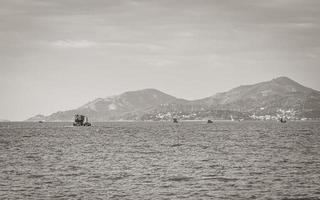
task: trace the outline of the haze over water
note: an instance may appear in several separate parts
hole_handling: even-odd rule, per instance
[[[320,153],[319,122],[290,122],[283,124],[272,122],[216,122],[210,125],[203,122],[184,122],[177,124],[161,122],[136,122],[132,123],[122,122],[115,123],[98,123],[91,127],[71,127],[69,123],[0,123],[0,195],[0,199],[319,199],[320,167]]]

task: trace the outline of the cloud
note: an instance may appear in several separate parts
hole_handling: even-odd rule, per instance
[[[87,48],[91,47],[96,46],[99,44],[97,43],[92,41],[84,40],[59,40],[54,42],[53,41],[53,45],[60,48]]]
[[[196,34],[192,32],[188,31],[182,31],[176,34],[178,37],[186,38],[190,38],[196,36]]]
[[[165,50],[168,48],[164,46],[163,45],[150,43],[138,42],[107,42],[102,45],[106,46],[121,47],[126,48],[130,48],[134,47],[144,49],[151,51],[158,51]]]
[[[161,67],[168,66],[177,65],[178,63],[179,62],[170,59],[160,58],[143,58],[142,61],[143,62],[156,67]]]

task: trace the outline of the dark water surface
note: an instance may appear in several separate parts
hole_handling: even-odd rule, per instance
[[[140,122],[136,123],[119,122],[121,123],[98,123],[91,127],[70,127],[70,123],[0,123],[0,199],[320,199],[320,122],[291,122],[284,124],[273,122],[217,122],[213,124],[207,124],[200,122],[185,122],[177,124],[167,123]]]

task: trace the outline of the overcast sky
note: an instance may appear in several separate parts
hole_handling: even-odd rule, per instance
[[[265,81],[280,76],[287,76],[308,87],[320,90],[320,0],[314,0],[102,0],[0,0],[0,118],[15,120],[22,120],[39,113],[45,114],[78,107],[93,99],[118,94],[126,91],[147,88],[155,88],[178,97],[190,99],[198,99],[242,85]]]

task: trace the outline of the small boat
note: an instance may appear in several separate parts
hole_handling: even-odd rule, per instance
[[[87,117],[83,115],[76,114],[74,118],[74,121],[73,126],[91,126],[91,123],[88,122],[88,117]]]
[[[173,118],[173,123],[178,123],[178,119],[177,118]]]
[[[208,120],[207,123],[209,124],[214,122],[212,120]]]
[[[282,116],[279,121],[282,123],[286,123],[287,122],[286,119],[285,120]]]

